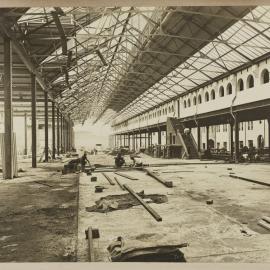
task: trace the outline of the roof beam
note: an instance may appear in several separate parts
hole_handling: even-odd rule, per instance
[[[37,70],[37,69],[30,58],[25,51],[23,47],[18,41],[15,36],[10,29],[8,29],[2,22],[0,25],[0,31],[2,34],[6,34],[11,40],[13,47],[15,51],[21,59],[29,71],[30,72],[36,76],[36,79],[41,88],[46,92],[48,92],[48,88],[51,88],[47,86],[41,75]],[[49,94],[50,99],[53,99],[54,98],[50,95]]]

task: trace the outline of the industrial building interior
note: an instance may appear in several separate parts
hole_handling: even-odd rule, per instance
[[[0,257],[0,262],[120,262],[270,263],[270,205],[269,201],[270,121],[270,6],[244,6],[170,6],[148,7],[137,6],[121,7],[25,7],[0,8]]]

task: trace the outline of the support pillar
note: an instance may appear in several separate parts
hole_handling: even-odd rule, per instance
[[[11,179],[14,177],[13,166],[13,139],[12,141],[13,135],[13,117],[12,110],[13,112],[12,105],[12,52],[11,43],[10,39],[6,36],[3,37],[4,47],[4,51],[3,55],[4,59],[4,71],[3,78],[4,100],[4,146],[5,160],[3,161],[5,168],[5,176],[4,174],[5,179]]]
[[[238,163],[239,159],[239,121],[237,115],[235,115],[235,163]]]
[[[70,150],[70,137],[69,134],[70,136],[69,132],[70,126],[69,118],[66,122],[66,148],[68,153]]]
[[[267,119],[268,123],[268,153],[270,159],[270,118]]]
[[[209,149],[209,126],[206,126],[206,149]]]
[[[60,120],[61,125],[60,130],[60,141],[61,153],[63,153],[63,116],[61,112],[60,117],[61,122]]]
[[[32,141],[32,168],[36,168],[37,167],[37,163],[36,158],[37,160],[37,151],[36,147],[37,143],[36,128],[36,79],[34,74],[31,74],[31,123]]]
[[[27,112],[25,112],[24,117],[24,124],[25,138],[25,142],[24,155],[27,155],[28,153],[27,148],[28,150],[28,145],[27,130]]]
[[[148,143],[147,141],[148,149],[150,147],[151,143],[150,142],[150,138],[151,134],[149,130],[148,132]]]
[[[56,132],[57,130],[56,134],[57,134],[56,138],[57,138],[56,142],[57,152],[58,157],[60,153],[60,123],[59,123],[60,121],[59,116],[60,118],[59,112],[59,108],[57,108],[57,127]]]
[[[130,145],[130,134],[128,132],[128,144],[129,150],[131,148]]]
[[[55,143],[55,104],[53,100],[52,102],[52,159],[55,159],[55,154],[56,150]]]
[[[161,130],[159,128],[158,133],[158,145],[161,145]]]
[[[44,149],[45,153],[45,162],[48,162],[48,149],[49,151],[48,142],[48,94],[45,90],[44,95],[44,99],[45,113],[44,117],[45,125],[45,145]]]
[[[133,141],[132,148],[134,152],[136,148],[135,145],[135,134],[133,131],[132,138]]]
[[[201,150],[201,129],[199,124],[198,123],[197,130],[197,149],[199,153]]]
[[[233,159],[233,154],[234,150],[233,143],[233,122],[231,122],[230,125],[230,149],[231,159]]]
[[[63,118],[63,153],[66,153],[66,121],[64,117]]]

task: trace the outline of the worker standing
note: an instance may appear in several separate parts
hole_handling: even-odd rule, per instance
[[[91,166],[90,162],[87,157],[87,153],[86,150],[81,158],[81,169],[83,173],[85,171],[85,167],[87,161],[90,167]]]

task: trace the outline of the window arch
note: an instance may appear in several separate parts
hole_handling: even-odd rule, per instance
[[[197,100],[195,95],[193,98],[193,105],[196,105],[197,104]]]
[[[200,93],[198,96],[198,103],[201,104],[202,103],[202,99]]]
[[[192,106],[191,105],[190,99],[188,99],[188,107]]]
[[[186,100],[184,100],[184,108],[186,108],[187,107]]]
[[[205,94],[205,101],[208,102],[209,100],[209,93],[207,91]]]
[[[219,89],[219,96],[222,97],[224,96],[224,88],[222,85]]]
[[[237,87],[238,85],[238,89],[239,91],[243,91],[244,89],[244,83],[242,79],[239,79],[238,82]]]
[[[232,84],[230,83],[229,82],[226,89],[227,95],[231,95],[232,93]]]
[[[269,83],[269,71],[266,69],[264,69],[261,74],[261,82],[262,84]]]
[[[253,88],[254,86],[254,77],[251,75],[249,75],[247,79],[247,88]]]
[[[215,100],[215,91],[213,89],[211,92],[211,100]]]

